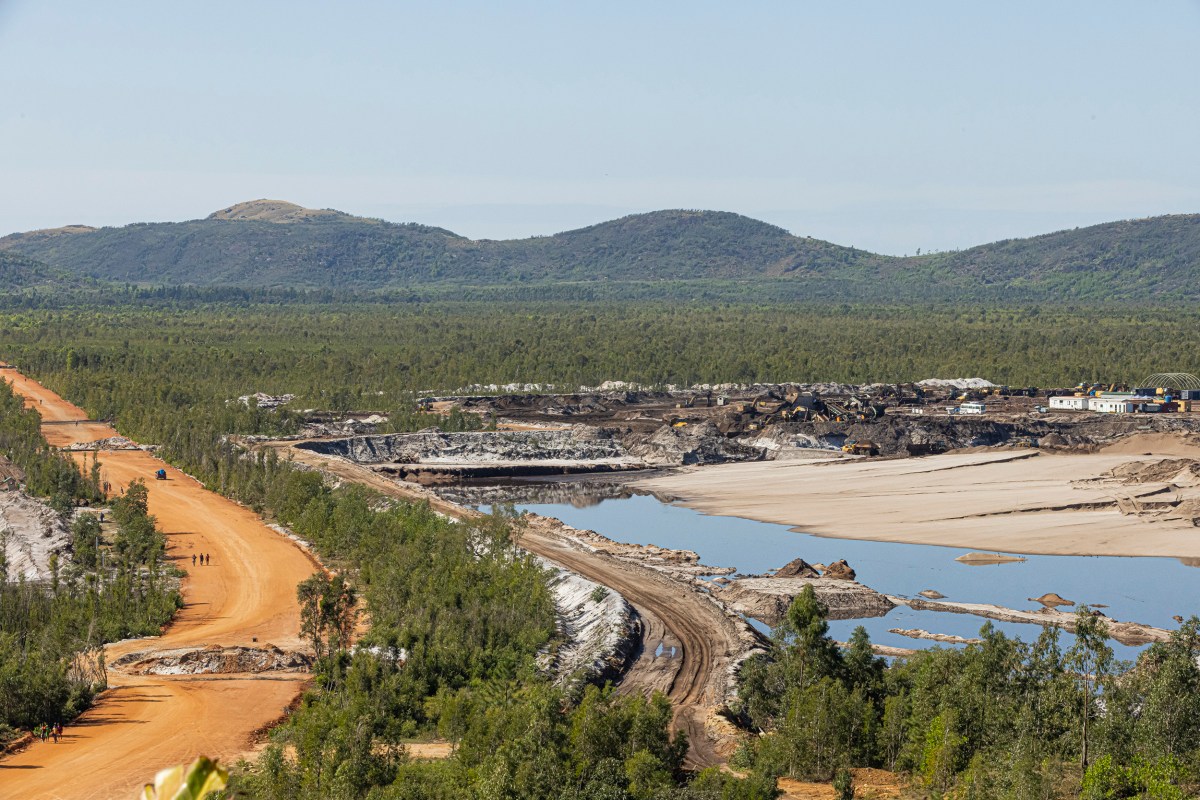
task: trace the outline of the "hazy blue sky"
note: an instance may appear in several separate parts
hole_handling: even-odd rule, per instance
[[[634,212],[676,207],[730,210],[767,220],[794,232],[890,253],[955,247],[1110,220],[1200,209],[1200,2],[895,2],[489,2],[177,2],[0,0],[0,233],[72,223],[99,225],[196,218],[240,200],[268,197],[395,220],[438,224],[473,237],[505,238],[550,233]]]

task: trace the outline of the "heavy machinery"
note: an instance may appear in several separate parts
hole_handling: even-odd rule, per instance
[[[884,415],[886,406],[868,401],[858,397],[852,396],[844,401],[837,401],[822,399],[815,404],[813,417],[817,420],[843,422],[866,421],[876,419]]]
[[[861,440],[847,440],[841,448],[843,452],[854,455],[875,456],[879,456],[879,449],[877,445],[871,441]]]

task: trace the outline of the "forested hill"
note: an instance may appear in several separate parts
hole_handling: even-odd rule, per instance
[[[318,212],[273,201],[256,201],[220,211],[206,219],[177,223],[136,224],[118,228],[73,228],[13,235],[0,239],[0,249],[28,255],[76,273],[111,281],[166,285],[382,288],[454,283],[483,285],[530,281],[746,279],[815,271],[842,271],[880,258],[867,253],[792,235],[782,229],[732,213],[667,211],[638,215],[552,236],[506,241],[473,241],[440,228],[367,219],[334,212]]]
[[[1005,240],[956,252],[903,260],[899,266],[901,272],[924,272],[935,280],[951,281],[960,286],[988,286],[1072,300],[1110,300],[1200,299],[1200,214],[1165,216],[1102,224],[1023,239]]]
[[[0,291],[25,289],[43,287],[60,286],[65,283],[75,283],[74,279],[34,259],[14,253],[0,251]]]
[[[34,259],[76,276],[133,285],[359,290],[503,286],[509,292],[559,284],[587,296],[696,296],[696,286],[723,285],[722,296],[849,302],[934,299],[961,301],[1194,301],[1200,298],[1200,215],[1169,216],[1106,224],[1030,238],[1004,241],[955,252],[904,258],[884,256],[790,233],[776,226],[728,212],[671,210],[640,214],[554,235],[507,241],[472,240],[438,227],[396,223],[265,200],[234,205],[200,220],[96,229],[79,226],[12,235],[0,239],[0,252]]]

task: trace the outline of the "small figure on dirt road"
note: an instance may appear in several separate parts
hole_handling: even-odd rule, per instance
[[[191,558],[193,567],[194,566],[196,566],[197,558],[196,554],[193,553]]]

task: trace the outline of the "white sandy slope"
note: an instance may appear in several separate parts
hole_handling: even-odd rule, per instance
[[[15,580],[22,576],[28,580],[48,580],[50,576],[49,562],[51,554],[57,552],[65,559],[69,533],[55,512],[42,503],[16,491],[0,491],[0,536],[4,541],[4,553],[8,579]]]

